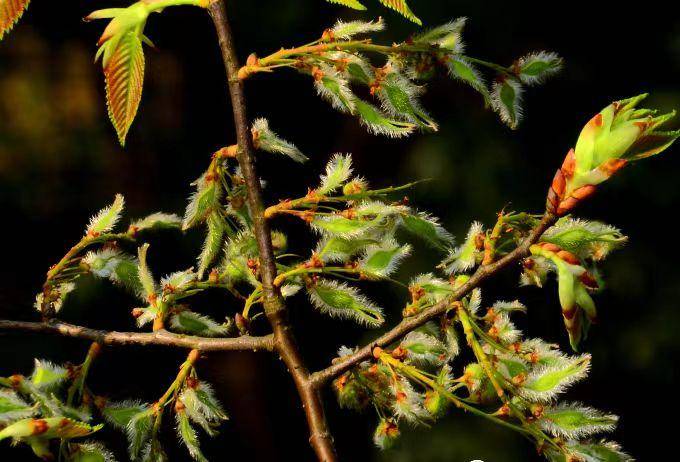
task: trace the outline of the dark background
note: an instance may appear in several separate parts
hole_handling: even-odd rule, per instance
[[[561,76],[525,94],[526,119],[514,133],[483,108],[478,94],[444,77],[433,82],[423,102],[441,124],[440,132],[397,141],[367,135],[353,119],[337,114],[315,96],[310,81],[288,70],[251,79],[247,86],[250,116],[267,116],[273,128],[312,157],[304,167],[268,157],[257,163],[271,201],[304,193],[332,152],[353,152],[357,170],[379,187],[427,177],[435,179],[410,194],[413,204],[437,214],[451,232],[462,237],[473,218],[491,222],[496,211],[509,204],[515,210],[541,211],[549,180],[586,120],[612,100],[650,90],[648,105],[667,110],[680,107],[680,18],[661,9],[613,2],[571,2],[531,5],[527,2],[475,1],[440,2],[420,0],[411,5],[428,26],[460,16],[470,17],[465,33],[469,55],[507,64],[529,50],[557,50],[567,61]],[[235,142],[222,67],[210,20],[197,8],[176,8],[150,18],[147,31],[161,51],[147,50],[147,71],[143,101],[124,150],[119,147],[106,115],[101,72],[91,61],[104,23],[86,25],[79,19],[93,9],[114,6],[119,2],[52,2],[35,0],[19,26],[0,45],[0,195],[2,258],[0,269],[0,318],[34,319],[31,304],[47,270],[80,236],[90,215],[111,201],[116,191],[125,194],[130,218],[159,210],[182,213],[192,180],[204,170],[214,149]],[[568,397],[623,416],[614,438],[642,462],[673,444],[673,416],[677,416],[678,300],[680,293],[674,215],[678,202],[677,174],[680,163],[676,146],[659,158],[637,164],[612,180],[578,215],[618,225],[630,236],[630,244],[603,265],[608,287],[597,299],[601,320],[585,346],[594,356],[591,379],[573,388]],[[199,373],[213,382],[232,418],[216,441],[203,438],[211,460],[312,460],[303,415],[284,367],[263,354],[213,355],[199,366]],[[515,434],[454,411],[431,428],[406,429],[399,448],[381,455],[370,443],[376,416],[339,410],[331,394],[326,392],[327,412],[343,460],[426,461],[534,461],[534,449]],[[282,46],[306,43],[339,17],[351,18],[353,13],[318,0],[232,2],[229,7],[241,59],[254,50],[262,56]],[[165,349],[108,349],[92,370],[92,388],[115,399],[138,397],[153,402],[170,383],[183,354]],[[340,344],[354,345],[376,335],[347,323],[328,322],[299,297],[290,305],[296,332],[312,370],[325,366]],[[529,333],[566,346],[554,282],[545,289],[516,289],[517,273],[508,272],[485,290],[485,299],[520,297],[531,307],[522,324]],[[107,285],[87,279],[63,312],[64,319],[93,326],[133,330],[129,311],[136,302]],[[88,346],[81,341],[2,333],[0,375],[30,371],[32,357],[79,362]],[[150,259],[157,275],[189,266],[200,246],[201,232],[193,231],[184,237],[168,232],[153,240]],[[396,323],[407,294],[381,284],[368,292],[385,306],[391,323]],[[391,27],[384,40],[399,40],[417,28],[369,0],[369,17],[384,16]],[[420,246],[399,274],[402,279],[429,269],[440,256]],[[232,301],[213,294],[199,300],[215,318],[233,312]],[[0,460],[30,460],[27,448],[9,451],[3,443]],[[124,461],[121,434],[103,434]],[[275,225],[299,236],[303,227],[285,221]],[[307,238],[291,240],[293,249],[304,251]],[[183,450],[171,453],[171,460],[187,460]]]

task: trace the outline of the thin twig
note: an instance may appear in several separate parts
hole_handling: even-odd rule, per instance
[[[89,340],[103,345],[120,346],[134,345],[147,346],[153,345],[206,351],[272,351],[274,342],[273,335],[259,337],[245,336],[233,338],[208,338],[175,334],[164,330],[148,333],[105,331],[88,328],[54,320],[43,322],[28,322],[22,321],[0,320],[0,331],[18,331],[49,334]]]
[[[527,255],[531,245],[537,242],[546,229],[552,225],[557,218],[547,211],[540,222],[517,248],[494,263],[479,267],[466,283],[459,288],[445,301],[437,304],[412,317],[406,318],[395,327],[372,342],[361,348],[353,354],[340,358],[328,367],[312,374],[311,379],[314,386],[319,388],[328,381],[340,375],[360,363],[371,358],[374,347],[386,347],[432,319],[445,313],[448,309],[452,301],[459,300],[481,284],[485,280],[512,263]]]
[[[255,170],[252,137],[249,129],[242,83],[238,76],[239,67],[224,0],[213,0],[208,7],[208,11],[214,23],[226,72],[231,100],[238,145],[237,158],[246,184],[248,205],[253,222],[253,227],[258,246],[261,269],[261,279],[263,291],[263,306],[274,335],[274,348],[286,365],[294,381],[304,409],[310,431],[310,443],[320,461],[331,462],[336,460],[332,439],[326,421],[319,391],[309,380],[309,373],[303,361],[293,335],[287,316],[287,311],[278,290],[273,283],[277,273],[269,226],[265,217],[260,182]]]

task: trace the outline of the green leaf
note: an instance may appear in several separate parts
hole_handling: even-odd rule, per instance
[[[5,34],[9,33],[14,26],[18,21],[29,6],[30,0],[0,0],[0,40],[2,40]]]
[[[465,17],[461,17],[442,25],[432,28],[413,37],[413,43],[419,44],[423,44],[449,51],[455,54],[462,53],[464,49],[464,45],[462,39],[462,32],[467,20]]]
[[[422,21],[412,12],[407,3],[406,0],[379,0],[381,4],[387,7],[396,11],[406,18],[419,25],[422,25]]]
[[[202,279],[204,274],[212,265],[223,248],[225,232],[227,232],[228,226],[224,218],[218,209],[208,214],[207,221],[207,234],[200,254],[198,258],[198,278]]]
[[[397,423],[394,419],[386,418],[381,418],[381,419],[374,433],[373,440],[375,445],[382,450],[386,450],[391,448],[399,437],[400,433]]]
[[[451,77],[466,83],[481,94],[487,104],[491,104],[491,96],[484,80],[482,76],[476,68],[468,61],[462,57],[454,55],[450,55],[447,60],[446,63],[449,73]]]
[[[170,324],[173,330],[199,336],[208,337],[224,336],[227,332],[227,328],[223,325],[219,324],[208,317],[188,310],[183,310],[176,314],[173,314],[170,319]]]
[[[150,405],[138,401],[121,401],[123,402],[107,403],[105,407],[101,410],[102,414],[110,424],[120,429],[126,429],[133,417],[150,410]]]
[[[82,260],[84,264],[88,266],[90,272],[94,275],[101,278],[106,278],[130,291],[144,300],[145,298],[139,277],[138,270],[138,261],[133,257],[114,249],[105,248],[100,250],[88,252]]]
[[[115,458],[112,452],[106,449],[102,444],[95,442],[85,442],[87,443],[71,444],[69,447],[70,452],[68,460],[70,462],[115,462]]]
[[[403,338],[400,344],[401,348],[405,349],[408,353],[407,358],[410,360],[420,364],[431,364],[438,365],[444,362],[447,358],[447,348],[440,340],[433,336],[421,331],[412,331]]]
[[[528,85],[533,85],[543,83],[546,79],[560,71],[564,62],[558,54],[551,52],[541,51],[528,54],[519,59],[513,66],[522,82]]]
[[[441,226],[436,218],[421,212],[419,213],[406,214],[401,217],[401,226],[415,236],[422,239],[435,248],[443,250],[449,247],[453,242],[453,237]]]
[[[138,250],[138,274],[141,285],[147,298],[156,294],[157,290],[156,283],[150,270],[147,263],[147,253],[149,246],[148,242],[139,247]]]
[[[661,153],[673,144],[680,136],[680,130],[676,130],[674,131],[655,131],[648,133],[636,141],[626,153],[625,158],[629,160],[634,161],[650,157]]]
[[[393,273],[397,268],[401,261],[409,255],[411,251],[411,245],[402,245],[393,239],[389,238],[379,244],[367,246],[363,256],[358,263],[358,268],[369,277],[373,276],[384,277]]]
[[[162,229],[171,229],[180,228],[182,223],[182,218],[175,214],[170,214],[159,212],[149,215],[144,218],[131,223],[129,229],[134,233],[142,231]]]
[[[313,286],[307,288],[311,300],[313,305],[322,312],[331,316],[344,319],[351,319],[358,323],[373,327],[379,327],[384,321],[381,309],[369,301],[354,288],[343,283],[327,280],[320,280]]]
[[[353,9],[360,10],[366,10],[366,7],[363,5],[357,0],[326,0],[330,3],[332,3],[342,5]]]
[[[374,106],[358,98],[354,102],[354,113],[359,117],[360,121],[367,129],[371,134],[382,135],[394,138],[400,138],[408,135],[412,133],[416,126],[412,123],[392,119],[388,117]]]
[[[117,194],[113,203],[100,211],[96,215],[91,218],[86,230],[86,235],[94,237],[98,236],[103,233],[111,231],[119,220],[124,207],[124,199],[122,195]]]
[[[466,272],[475,267],[481,260],[482,256],[482,252],[478,249],[476,239],[483,231],[483,227],[481,223],[477,222],[473,222],[467,235],[464,243],[460,246],[452,250],[447,257],[442,263],[445,267],[446,272],[453,274]]]
[[[334,26],[330,29],[332,38],[336,40],[349,40],[358,35],[370,34],[370,33],[382,31],[385,29],[385,23],[382,18],[379,18],[375,21],[362,21],[358,20],[346,22],[338,20]]]
[[[570,252],[582,259],[592,258],[594,260],[601,260],[613,250],[622,246],[626,243],[627,237],[618,229],[600,222],[563,217],[544,233],[540,240],[544,242],[549,242],[557,245],[561,248]]]
[[[352,113],[354,110],[356,98],[351,90],[347,81],[337,70],[325,64],[321,64],[316,68],[316,74],[313,73],[315,89],[320,97],[330,103],[333,108],[341,112]]]
[[[151,409],[146,409],[133,415],[126,426],[126,432],[128,440],[128,449],[130,456],[133,460],[138,458],[150,439],[154,414]]]
[[[35,413],[35,408],[21,398],[15,391],[6,389],[0,389],[0,426],[9,424],[14,421],[27,418],[31,416]]]
[[[599,433],[613,431],[618,420],[617,416],[609,414],[581,405],[578,402],[573,404],[564,404],[554,407],[544,409],[541,417],[539,423],[544,430],[558,437],[569,439],[579,439]]]
[[[634,462],[633,458],[621,450],[621,447],[615,443],[603,440],[599,442],[590,442],[568,441],[565,446],[570,455],[576,458],[585,462]],[[546,453],[551,462],[569,462],[562,451],[558,452],[553,449],[549,449]]]
[[[540,366],[533,369],[529,374],[526,381],[519,390],[520,394],[527,399],[537,402],[547,402],[552,400],[559,394],[565,391],[568,387],[584,378],[588,373],[590,366],[590,356],[588,354],[564,359],[553,365],[549,366]]]
[[[500,81],[494,82],[491,94],[491,102],[494,109],[499,115],[502,121],[508,125],[512,129],[516,128],[522,116],[521,102],[523,89],[521,85],[517,80],[508,77]]]
[[[351,155],[335,154],[326,166],[325,174],[321,176],[320,186],[316,190],[317,193],[321,195],[325,195],[335,191],[347,182],[352,174],[352,160]]]
[[[68,379],[68,371],[65,367],[57,365],[44,360],[36,359],[33,372],[31,376],[31,381],[33,385],[40,390],[53,390],[63,384]]]
[[[382,216],[364,220],[360,219],[351,219],[338,215],[325,216],[315,217],[311,224],[315,228],[332,236],[336,236],[344,238],[352,238],[360,236],[374,229],[382,224],[383,220]]]
[[[195,388],[190,387],[186,387],[181,394],[179,398],[185,407],[185,411],[190,420],[203,428],[209,435],[214,436],[216,433],[215,428],[223,421],[228,419],[227,415],[219,402],[216,398],[212,386],[201,380]]]
[[[422,108],[417,98],[422,92],[422,88],[415,85],[407,78],[395,71],[392,71],[387,74],[378,88],[376,93],[382,104],[383,109],[387,111],[392,116],[406,120],[426,130],[437,131],[438,127],[436,123]]]
[[[194,428],[192,427],[189,419],[184,411],[180,411],[175,414],[177,425],[177,433],[179,438],[186,447],[189,453],[194,460],[201,462],[207,462],[207,460],[201,452],[197,434]]]
[[[317,246],[316,251],[317,255],[325,262],[346,262],[356,255],[360,253],[367,247],[373,244],[379,244],[378,240],[369,238],[363,239],[359,238],[353,239],[348,239],[340,237],[328,237],[321,240]]]
[[[258,149],[266,152],[284,155],[297,162],[303,163],[309,160],[297,147],[281,138],[269,128],[268,120],[263,118],[258,118],[253,123],[251,130],[253,137],[254,146]]]
[[[186,230],[199,224],[205,221],[207,217],[211,212],[220,208],[220,201],[223,192],[218,178],[213,174],[208,174],[207,172],[191,184],[196,186],[196,191],[191,196],[185,212],[181,229]]]

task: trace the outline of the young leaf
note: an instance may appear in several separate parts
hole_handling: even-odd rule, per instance
[[[533,85],[543,83],[546,79],[560,71],[563,64],[562,58],[558,54],[551,52],[541,51],[528,54],[517,60],[513,67],[522,82],[528,85]]]
[[[21,398],[15,391],[7,389],[0,389],[0,426],[6,425],[14,421],[30,417],[35,413],[36,409]]]
[[[422,88],[415,85],[408,79],[393,69],[385,76],[380,84],[376,89],[376,93],[381,101],[383,109],[389,114],[395,117],[402,118],[426,130],[437,131],[438,127],[436,123],[422,108],[417,98],[422,92]]]
[[[581,380],[587,375],[590,367],[590,355],[583,355],[566,359],[551,366],[540,366],[531,371],[526,381],[520,389],[520,394],[530,400],[540,402],[547,402],[553,400],[559,394],[572,384]]]
[[[346,262],[354,256],[362,252],[368,246],[380,243],[377,240],[368,238],[364,239],[347,239],[340,237],[328,237],[319,241],[315,253],[325,262]]]
[[[396,11],[406,18],[419,25],[422,25],[422,21],[412,12],[407,3],[406,0],[379,0],[381,4],[387,7]]]
[[[592,258],[594,260],[601,260],[613,250],[625,244],[628,238],[618,229],[600,222],[569,218],[569,216],[561,219],[553,226],[546,231],[541,238],[541,242],[549,242],[557,245],[561,248],[570,252],[582,259]]]
[[[481,252],[479,248],[478,237],[483,235],[483,225],[478,222],[473,222],[464,242],[462,245],[452,250],[448,256],[443,262],[444,267],[448,273],[453,274],[465,272],[471,269],[480,262]]]
[[[253,137],[253,141],[255,148],[272,153],[284,155],[297,162],[303,163],[309,160],[299,149],[292,144],[282,139],[270,129],[267,119],[261,118],[257,118],[253,123],[251,130]]]
[[[384,321],[381,309],[369,301],[354,288],[343,283],[327,280],[319,280],[317,284],[307,289],[311,300],[314,306],[322,312],[334,317],[353,320],[359,323],[372,327],[379,327]]]
[[[321,176],[321,181],[320,185],[316,190],[317,193],[321,195],[325,195],[335,191],[345,183],[352,174],[352,160],[351,155],[335,154],[327,164],[325,174]]]
[[[491,98],[485,82],[482,76],[476,68],[469,61],[462,57],[454,55],[448,57],[446,64],[451,77],[466,83],[481,94],[487,104],[490,104]]]
[[[391,119],[389,118],[374,106],[358,98],[354,102],[354,111],[359,118],[361,123],[365,126],[370,133],[378,135],[382,135],[394,138],[399,138],[404,137],[412,133],[416,126],[412,123]]]
[[[182,222],[182,218],[175,214],[170,214],[159,212],[150,215],[144,218],[131,223],[129,229],[132,234],[142,231],[160,229],[177,228],[181,227]]]
[[[618,420],[617,416],[603,413],[600,411],[582,405],[578,403],[564,404],[554,407],[544,409],[541,417],[539,423],[544,430],[556,436],[567,439],[579,439],[599,433],[613,431]]]
[[[409,291],[414,294],[417,294],[417,298],[425,298],[427,301],[435,303],[440,301],[452,294],[453,288],[449,282],[436,277],[431,273],[428,273],[419,275],[412,279],[409,285]]]
[[[406,214],[401,216],[401,223],[402,227],[417,237],[422,239],[435,248],[444,250],[453,244],[453,238],[441,225],[436,218],[430,216],[425,213],[420,212],[418,213]]]
[[[102,278],[106,278],[130,291],[133,294],[145,299],[138,273],[138,261],[133,257],[117,250],[105,248],[101,250],[88,252],[85,256],[82,261],[88,267],[90,272],[96,276]]]
[[[338,40],[349,40],[358,35],[368,34],[381,31],[385,29],[385,21],[381,18],[375,21],[358,21],[360,20],[345,22],[339,19],[336,23],[330,30],[331,38]]]
[[[100,211],[96,215],[91,218],[86,230],[86,236],[95,237],[112,230],[119,220],[124,207],[124,199],[122,195],[117,194],[113,203]]]
[[[408,352],[407,358],[417,363],[426,364],[432,364],[436,365],[440,364],[446,359],[447,353],[446,346],[439,340],[435,337],[420,331],[412,331],[404,337],[399,346]]]
[[[133,415],[126,426],[126,432],[128,440],[128,449],[131,459],[137,459],[147,444],[151,436],[152,425],[153,421],[153,411],[150,409],[146,409]]]
[[[120,429],[126,429],[131,420],[136,416],[150,410],[150,406],[140,401],[123,401],[121,402],[115,402],[107,403],[101,412],[105,419],[113,426]]]
[[[326,0],[330,3],[338,4],[357,10],[366,10],[366,7],[363,5],[357,0]]]
[[[395,271],[402,260],[410,254],[411,250],[411,245],[401,245],[392,238],[388,238],[382,243],[375,245],[371,245],[367,247],[363,256],[358,264],[358,268],[369,277],[373,276],[384,277],[389,275]]]
[[[499,115],[502,121],[508,125],[512,129],[516,128],[522,116],[522,110],[521,103],[523,90],[521,85],[517,80],[508,77],[500,81],[494,82],[491,94],[491,103],[493,108]]]
[[[142,43],[136,31],[132,30],[125,33],[116,44],[107,42],[102,47],[111,47],[115,44],[115,48],[110,51],[111,55],[109,60],[103,66],[106,83],[106,93],[109,116],[116,130],[120,144],[124,147],[127,134],[136,114],[141,100],[143,85],[145,65]]]
[[[356,98],[350,88],[346,79],[332,67],[325,65],[321,65],[312,69],[312,75],[314,78],[314,83],[316,90],[320,97],[330,103],[332,107],[338,111],[352,113],[354,110]]]
[[[634,460],[631,456],[622,451],[620,446],[616,443],[607,441],[593,442],[582,442],[573,440],[566,443],[565,448],[571,457],[568,460],[563,451],[557,451],[550,449],[546,454],[551,462],[569,462],[569,460],[580,460],[587,462],[633,462]]]
[[[214,210],[207,218],[207,233],[202,250],[198,258],[198,278],[202,279],[204,274],[211,266],[223,248],[224,238],[228,225],[219,210]]]
[[[419,34],[413,38],[413,42],[417,44],[424,44],[428,45],[452,52],[454,55],[464,52],[464,45],[462,39],[462,32],[467,20],[467,17],[461,17],[442,25],[435,27]]]
[[[179,398],[184,406],[184,410],[189,419],[203,428],[209,435],[213,436],[216,434],[215,427],[221,422],[228,418],[220,403],[215,397],[213,389],[208,383],[201,381],[195,388],[191,387],[186,387]]]
[[[45,360],[35,359],[34,369],[31,378],[32,384],[40,390],[53,390],[61,385],[68,377],[68,370],[62,366],[56,365]]]
[[[205,173],[191,184],[196,186],[196,190],[191,196],[188,203],[183,220],[182,229],[186,230],[204,221],[209,214],[214,210],[220,207],[220,200],[223,192],[218,178],[211,174]]]
[[[381,419],[374,433],[373,440],[375,445],[382,450],[386,450],[392,447],[400,435],[400,432],[396,422],[392,419],[382,418]]]
[[[141,285],[147,298],[156,294],[157,290],[156,283],[150,270],[147,264],[147,252],[150,245],[146,242],[145,244],[138,248],[138,274]]]
[[[184,411],[179,411],[175,414],[177,425],[177,433],[179,438],[186,447],[189,453],[193,459],[199,462],[207,462],[207,460],[201,452],[197,434],[195,430],[191,425],[189,418]]]
[[[115,462],[115,458],[112,452],[108,450],[101,444],[97,442],[85,442],[87,443],[71,444],[69,447],[70,452],[68,462]]]
[[[5,34],[9,33],[28,7],[31,0],[0,0],[0,40],[2,40]]]
[[[173,330],[203,337],[213,337],[226,335],[228,329],[223,325],[219,324],[208,317],[199,314],[188,310],[183,310],[176,314],[173,314],[170,319],[170,324]]]

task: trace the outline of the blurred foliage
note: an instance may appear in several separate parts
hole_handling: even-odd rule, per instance
[[[472,219],[492,221],[496,212],[509,202],[514,210],[540,210],[552,175],[588,117],[611,100],[646,90],[655,96],[648,104],[664,111],[680,106],[680,19],[662,10],[636,10],[635,31],[621,41],[622,24],[630,24],[630,11],[611,1],[594,10],[590,2],[576,1],[551,9],[524,3],[460,1],[454,3],[416,1],[418,16],[428,25],[459,16],[471,17],[466,32],[475,53],[506,63],[520,53],[534,49],[552,49],[565,56],[565,69],[557,79],[527,97],[528,117],[518,132],[511,132],[481,108],[475,92],[444,80],[433,83],[423,102],[442,125],[439,133],[397,142],[367,135],[353,119],[335,113],[308,91],[307,83],[283,72],[274,79],[253,78],[247,85],[251,116],[263,116],[312,158],[307,167],[268,157],[260,166],[270,201],[302,194],[333,151],[352,152],[358,168],[379,187],[425,177],[435,179],[410,194],[411,202],[440,216],[448,230],[461,237]],[[91,60],[98,30],[83,26],[80,18],[92,8],[91,1],[60,4],[59,18],[51,2],[35,3],[9,38],[0,43],[0,207],[3,211],[2,240],[7,263],[0,270],[0,317],[26,318],[45,272],[81,234],[81,224],[117,192],[125,193],[133,217],[157,210],[181,213],[191,180],[204,169],[213,150],[234,142],[221,63],[207,17],[188,8],[169,12],[162,26],[148,24],[161,51],[148,53],[147,91],[127,149],[119,148],[105,114],[102,78]],[[654,162],[638,164],[609,183],[578,215],[615,224],[630,236],[630,243],[604,266],[609,285],[597,300],[601,318],[584,347],[594,355],[591,381],[575,388],[573,396],[623,416],[614,438],[640,460],[654,459],[647,433],[659,410],[648,400],[632,396],[671,396],[678,384],[680,271],[670,257],[674,251],[657,227],[669,222],[680,199],[677,177],[680,155],[672,152]],[[206,448],[207,455],[221,454],[226,443],[237,460],[310,460],[304,421],[287,374],[266,357],[229,355],[217,359],[204,374],[215,386],[232,419],[223,432],[223,440]],[[409,430],[397,448],[382,455],[375,449],[375,460],[396,461],[482,460],[495,462],[524,460],[531,448],[515,435],[455,412],[430,430]],[[264,1],[230,3],[240,55],[297,43],[340,15],[347,19],[362,16],[316,0]],[[117,398],[140,388],[153,400],[162,387],[157,378],[171,376],[181,355],[162,351],[109,350],[108,368],[93,368],[92,377]],[[325,366],[339,344],[353,344],[363,340],[304,307],[302,297],[294,299],[292,318],[312,368]],[[65,317],[120,329],[132,329],[126,296],[93,280],[64,310]],[[375,423],[363,416],[340,410],[330,398],[327,409],[339,451],[346,460],[361,460],[372,449],[371,432]],[[566,345],[553,286],[544,291],[523,288],[517,293],[530,308],[526,323],[530,333]],[[30,369],[32,356],[50,350],[55,362],[80,357],[85,346],[79,342],[11,335],[18,342],[0,372]],[[169,233],[154,243],[156,264],[169,272],[184,265],[200,245],[201,233],[192,233],[188,244]],[[395,321],[406,292],[387,287],[367,293],[387,308],[388,324]],[[385,40],[395,40],[416,29],[372,1],[368,14],[385,16],[391,30]],[[486,289],[487,297],[511,297],[519,272],[502,277]],[[433,256],[423,247],[398,276],[405,277],[426,269]],[[115,377],[133,354],[139,367],[124,378]],[[673,440],[672,427],[654,427],[655,438]],[[5,353],[11,338],[1,338],[0,347]],[[208,295],[206,305],[225,301]],[[282,227],[299,230],[298,224],[282,222]],[[275,385],[281,394],[267,393]]]

